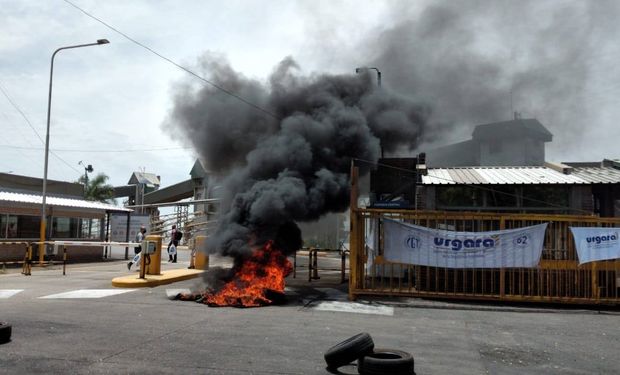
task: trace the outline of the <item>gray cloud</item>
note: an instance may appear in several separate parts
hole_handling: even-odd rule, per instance
[[[603,74],[598,63],[601,51],[613,45],[619,34],[617,18],[619,14],[620,3],[613,1],[574,2],[540,1],[444,1],[433,2],[421,11],[415,6],[402,6],[395,15],[400,21],[382,31],[374,42],[366,45],[370,63],[381,68],[384,73],[384,80],[389,87],[428,105],[432,110],[429,118],[435,125],[434,131],[426,133],[428,140],[449,142],[456,127],[511,119],[511,91],[514,110],[527,117],[537,117],[557,135],[556,141],[564,147],[578,144],[582,126],[593,126],[593,112],[586,89],[594,77]]]

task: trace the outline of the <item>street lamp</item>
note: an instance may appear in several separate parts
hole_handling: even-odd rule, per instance
[[[359,67],[355,69],[355,72],[358,74],[363,71],[372,70],[376,70],[377,74],[377,77],[378,87],[381,87],[381,73],[378,68],[374,67]],[[381,147],[381,158],[385,157],[384,156],[384,150],[382,144]]]
[[[100,39],[93,43],[69,46],[59,48],[52,53],[51,62],[49,88],[47,116],[47,124],[45,149],[44,175],[42,189],[42,207],[41,212],[40,235],[39,260],[41,265],[43,262],[44,253],[43,248],[46,235],[46,200],[47,180],[49,149],[50,118],[52,91],[52,84],[54,60],[57,53],[61,50],[108,44],[111,43],[106,39]]]
[[[361,71],[372,70],[376,70],[377,74],[377,78],[378,86],[381,87],[381,73],[378,68],[374,67],[359,67],[355,69],[355,72],[359,74]]]
[[[94,169],[91,164],[86,165],[86,164],[82,163],[84,162],[80,160],[78,164],[83,166],[85,171],[84,178],[84,198],[86,198],[88,183],[88,173],[92,173],[94,170]]]

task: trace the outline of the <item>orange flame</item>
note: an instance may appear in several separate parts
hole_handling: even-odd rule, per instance
[[[202,302],[211,306],[223,306],[254,307],[267,305],[274,302],[265,295],[270,291],[283,294],[285,285],[285,278],[292,270],[292,264],[280,250],[274,248],[273,241],[268,241],[264,246],[255,250],[250,258],[244,261],[236,271],[232,280],[227,283],[216,293],[207,292],[203,294]]]

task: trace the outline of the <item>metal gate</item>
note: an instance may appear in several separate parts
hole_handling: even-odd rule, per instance
[[[620,300],[620,260],[598,261],[579,266],[573,238],[568,227],[620,227],[620,218],[602,218],[591,216],[521,214],[477,213],[400,210],[361,209],[356,207],[357,199],[354,179],[351,200],[350,264],[349,297],[353,299],[361,295],[387,295],[485,300],[603,304],[618,304]],[[458,231],[475,232],[519,228],[548,222],[541,261],[536,268],[484,268],[456,269],[387,262],[383,258],[383,234],[379,229],[378,249],[373,253],[369,252],[366,239],[371,221],[378,221],[382,218],[399,219],[414,224],[430,228]]]

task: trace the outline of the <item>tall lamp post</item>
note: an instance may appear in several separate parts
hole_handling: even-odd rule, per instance
[[[52,53],[51,62],[49,88],[48,100],[47,119],[47,127],[46,134],[45,151],[44,174],[42,190],[42,204],[41,213],[40,234],[39,257],[39,263],[42,264],[44,259],[44,245],[46,234],[46,203],[47,181],[49,150],[50,117],[51,109],[52,85],[54,59],[57,53],[62,50],[109,44],[108,39],[100,39],[93,43],[68,46],[59,48]]]
[[[358,74],[363,71],[371,70],[375,70],[377,73],[377,79],[378,87],[381,87],[381,73],[379,69],[375,67],[359,67],[355,69],[355,72]],[[381,146],[381,155],[382,159],[384,157],[384,153],[383,146]]]
[[[355,72],[359,74],[360,72],[368,70],[375,70],[377,73],[377,78],[378,86],[381,87],[381,73],[378,68],[374,67],[359,67],[355,69]]]

